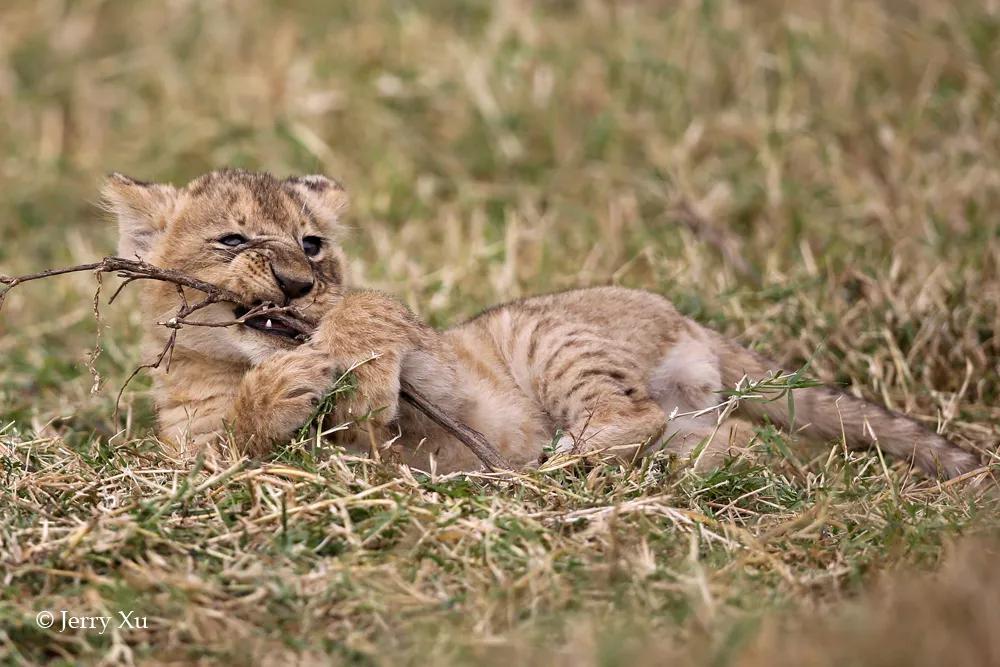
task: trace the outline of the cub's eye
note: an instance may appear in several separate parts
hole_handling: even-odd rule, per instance
[[[236,247],[244,244],[248,241],[244,236],[237,234],[229,234],[218,239],[218,242],[229,247]]]
[[[318,255],[322,247],[323,241],[320,237],[312,236],[307,236],[302,239],[302,247],[306,255],[311,257]]]

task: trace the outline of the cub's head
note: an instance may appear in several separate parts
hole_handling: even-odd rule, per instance
[[[335,180],[315,175],[278,179],[269,174],[235,170],[223,170],[207,173],[183,187],[143,182],[116,173],[108,177],[102,192],[105,206],[117,217],[119,233],[118,255],[130,259],[138,257],[154,265],[177,270],[236,293],[243,303],[220,303],[196,312],[191,318],[205,322],[231,321],[258,303],[294,306],[313,323],[337,300],[343,287],[344,259],[338,243],[339,217],[349,204],[347,194]],[[256,363],[277,351],[293,346],[292,333],[278,318],[253,318],[242,325],[223,327],[184,326],[177,334],[177,348],[222,359]],[[182,304],[175,285],[145,280],[143,298],[147,316],[159,321],[171,318]],[[198,293],[191,293],[187,299],[198,299]],[[154,330],[164,335],[163,326]]]

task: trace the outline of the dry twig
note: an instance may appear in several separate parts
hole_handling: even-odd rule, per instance
[[[313,333],[313,327],[299,317],[297,311],[290,307],[278,307],[271,304],[257,305],[238,318],[223,322],[199,322],[188,319],[193,313],[215,303],[226,302],[242,304],[240,297],[227,289],[197,279],[177,271],[158,267],[141,260],[131,260],[119,257],[105,257],[102,261],[19,276],[0,275],[0,284],[7,286],[0,294],[0,309],[9,291],[23,283],[70,273],[90,271],[99,276],[104,273],[117,273],[124,281],[110,298],[109,303],[113,302],[125,286],[137,280],[155,280],[175,284],[181,299],[181,306],[173,317],[159,324],[172,330],[164,348],[154,361],[137,367],[127,379],[119,391],[116,408],[126,387],[141,370],[157,368],[166,360],[168,370],[178,330],[184,326],[201,326],[222,327],[241,324],[249,318],[262,315],[285,314],[281,321],[299,332],[297,338],[301,343]],[[485,438],[481,433],[448,415],[425,397],[411,384],[403,380],[400,396],[449,432],[472,451],[489,471],[511,469],[510,465]],[[189,304],[183,290],[184,286],[205,294],[204,298]]]

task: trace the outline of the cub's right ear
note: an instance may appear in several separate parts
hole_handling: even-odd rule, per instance
[[[165,230],[167,222],[175,207],[177,199],[177,191],[173,186],[166,184],[156,184],[139,181],[118,173],[112,173],[107,178],[102,188],[102,206],[117,217],[119,234],[118,255],[130,259],[138,256],[144,259],[150,253],[158,236]]]

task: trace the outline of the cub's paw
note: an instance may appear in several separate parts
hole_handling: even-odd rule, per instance
[[[398,410],[401,364],[405,355],[418,347],[427,335],[427,328],[400,302],[382,293],[358,291],[345,295],[334,309],[324,315],[308,346],[324,352],[342,369],[350,369],[354,390],[338,395],[334,412],[335,417],[343,422],[363,422],[380,427],[386,426],[396,418]]]
[[[381,430],[395,420],[398,413],[401,368],[400,355],[395,352],[373,353],[367,360],[353,363],[349,372],[349,388],[338,394],[335,400],[332,414],[340,423],[351,422],[361,424],[366,423]]]
[[[339,376],[334,362],[328,355],[307,346],[276,355],[248,372],[242,381],[232,415],[232,424],[238,444],[247,455],[258,456],[268,453],[275,445],[289,440],[300,427],[308,421],[325,395]]]

